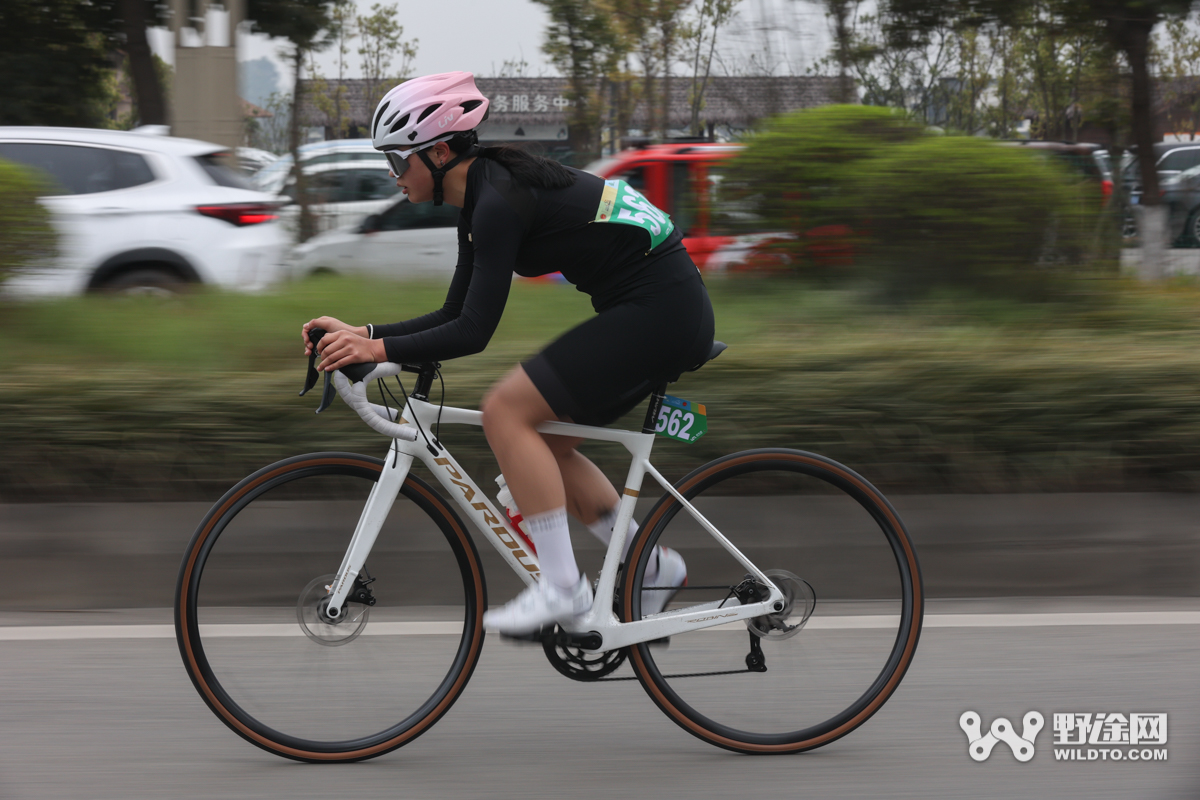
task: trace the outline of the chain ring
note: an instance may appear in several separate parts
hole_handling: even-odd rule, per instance
[[[808,582],[787,570],[766,570],[764,574],[783,592],[785,605],[780,612],[747,620],[746,624],[751,633],[760,638],[772,641],[781,641],[796,635],[805,625],[815,609],[816,601],[815,590]],[[788,619],[797,611],[802,611],[799,623],[789,624]]]
[[[627,656],[627,648],[621,648],[600,653],[593,653],[574,647],[557,644],[557,634],[560,629],[556,626],[550,634],[543,636],[542,642],[544,651],[552,666],[561,674],[573,680],[584,682],[597,681],[612,673],[623,664]]]
[[[302,591],[297,602],[297,619],[301,629],[308,638],[320,645],[332,647],[345,645],[359,636],[365,627],[369,617],[370,606],[347,602],[343,604],[344,620],[328,622],[325,611],[331,592],[330,587],[337,575],[329,574],[312,579]]]

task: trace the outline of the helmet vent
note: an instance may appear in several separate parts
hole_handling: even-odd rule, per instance
[[[461,106],[464,114],[469,113],[482,104],[483,101],[479,100],[470,100],[465,102]]]
[[[440,106],[440,104],[435,104],[427,107],[418,117],[416,121],[419,123],[435,112]]]
[[[371,130],[378,131],[380,120],[390,105],[390,101],[382,104],[376,114],[374,122]]]
[[[389,133],[395,133],[407,124],[409,120],[410,114],[404,114],[395,124],[391,126]]]

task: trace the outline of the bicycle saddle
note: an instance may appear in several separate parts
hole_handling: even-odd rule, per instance
[[[729,347],[725,343],[718,341],[714,341],[709,354],[704,360],[688,371],[696,371],[709,362],[714,359]]]

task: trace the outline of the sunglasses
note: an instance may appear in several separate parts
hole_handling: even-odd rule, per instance
[[[403,150],[388,150],[382,151],[385,156],[394,175],[398,178],[409,168],[408,158],[420,151],[430,148],[439,143],[451,139],[455,134],[450,134],[425,143],[411,149]]]
[[[391,151],[385,151],[384,154],[387,160],[392,173],[398,178],[403,175],[409,166],[407,159],[401,156],[399,152]]]

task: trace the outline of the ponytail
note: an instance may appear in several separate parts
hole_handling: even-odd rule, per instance
[[[516,181],[531,187],[543,189],[562,189],[574,185],[577,176],[562,164],[527,151],[518,145],[506,144],[497,146],[477,147],[477,136],[475,130],[459,134],[446,142],[454,153],[463,153],[473,148],[476,157],[489,159],[495,161],[507,169]]]

